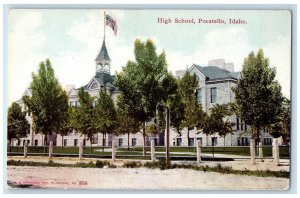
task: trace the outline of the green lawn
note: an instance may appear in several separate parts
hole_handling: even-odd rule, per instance
[[[250,156],[249,147],[202,147],[202,153],[207,153],[226,154],[235,155]],[[112,148],[106,146],[103,153],[102,147],[92,147],[92,149],[89,147],[84,147],[83,154],[88,154],[102,156],[111,156],[111,151],[106,150]],[[183,156],[187,156],[194,155],[195,147],[170,147],[170,152],[175,152],[177,154],[171,153],[171,156],[175,156],[178,155]],[[143,148],[141,147],[137,147],[128,149],[126,148],[117,148],[117,156],[132,155],[136,155],[136,156],[140,155],[142,158],[142,154]],[[60,154],[79,154],[79,147],[62,147],[58,146],[53,148],[53,153]],[[43,146],[35,146],[33,147],[28,147],[28,153],[48,153],[48,148],[45,149]],[[290,147],[280,147],[280,158],[290,158]],[[23,147],[11,147],[6,149],[8,152],[12,152],[23,153]],[[263,151],[265,157],[272,157],[272,147],[264,147]],[[155,152],[165,152],[165,147],[157,147]],[[150,147],[146,147],[147,155],[150,155]]]

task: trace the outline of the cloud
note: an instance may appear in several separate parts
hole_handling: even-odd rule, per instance
[[[285,97],[290,98],[290,94],[291,72],[291,41],[290,37],[278,37],[277,39],[273,41],[270,45],[265,48],[264,47],[264,51],[265,57],[269,58],[270,62],[270,66],[276,68],[276,77],[275,79],[280,83],[282,87],[282,92]]]
[[[290,98],[291,67],[291,46],[290,37],[279,37],[272,42],[265,46],[254,46],[249,42],[247,32],[241,28],[229,28],[227,29],[216,29],[209,32],[205,36],[203,41],[195,52],[187,55],[182,52],[169,50],[166,51],[169,68],[172,72],[185,69],[193,64],[193,63],[206,66],[208,61],[214,59],[225,59],[225,62],[234,62],[234,71],[241,71],[243,66],[244,58],[248,56],[250,52],[254,51],[256,54],[259,48],[263,48],[265,55],[265,57],[270,59],[270,66],[276,68],[277,72],[276,79],[281,84],[283,96]]]
[[[43,22],[43,18],[41,14],[37,12],[32,12],[25,14],[19,19],[15,18],[14,11],[10,11],[10,22],[13,23],[10,27],[8,42],[8,98],[9,104],[13,101],[20,99],[21,95],[29,85],[31,81],[31,73],[37,69],[39,62],[46,57],[38,52],[38,48],[42,46],[46,39],[42,34],[38,33],[38,28],[42,26]]]
[[[99,52],[102,45],[103,37],[103,14],[98,10],[90,10],[86,15],[82,15],[79,19],[74,21],[67,31],[68,36],[81,44],[81,47],[71,51],[65,51],[53,57],[49,57],[52,62],[55,72],[60,82],[65,85],[74,84],[76,88],[85,85],[95,73],[95,59]],[[31,80],[31,72],[36,72],[38,67],[38,63],[48,57],[50,54],[41,54],[39,50],[47,40],[46,35],[42,35],[38,30],[44,25],[43,12],[31,11],[23,15],[15,23],[10,25],[9,40],[9,94],[9,103],[19,99]],[[241,71],[244,59],[252,51],[256,51],[262,46],[254,46],[249,40],[249,33],[242,28],[238,27],[221,28],[213,29],[204,35],[202,39],[198,39],[200,43],[194,42],[198,46],[193,53],[187,54],[182,50],[178,51],[171,49],[164,49],[166,53],[169,70],[174,73],[177,70],[185,69],[193,64],[206,65],[209,60],[222,58],[227,62],[233,62],[235,66],[235,71]],[[286,96],[289,94],[290,86],[290,42],[289,38],[282,37],[263,47],[265,51],[265,56],[270,58],[271,66],[277,67],[277,78],[283,88],[283,91]],[[149,35],[140,35],[133,38],[124,38],[114,35],[110,27],[106,26],[106,45],[110,56],[112,60],[111,67],[111,72],[120,71],[126,64],[128,60],[134,60],[134,48],[133,43],[136,38],[146,41]],[[120,25],[124,19],[124,12],[120,10],[106,10],[108,14],[118,19]],[[155,43],[157,47],[157,52],[161,53],[163,47],[159,37],[155,36],[151,38]],[[119,29],[120,32],[125,30]]]

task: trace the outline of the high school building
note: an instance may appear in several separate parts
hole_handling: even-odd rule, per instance
[[[194,74],[198,77],[199,83],[196,93],[198,102],[202,104],[202,106],[207,113],[214,104],[226,104],[234,101],[234,95],[231,88],[236,86],[239,76],[239,72],[234,72],[234,67],[233,63],[227,63],[222,59],[217,59],[208,62],[207,66],[192,65],[189,69],[190,73]],[[114,139],[118,146],[132,146],[143,146],[143,137],[141,133],[131,134],[129,136],[125,135],[116,136],[111,134],[104,136],[100,133],[94,135],[93,139],[89,140],[85,137],[75,131],[64,137],[54,134],[47,136],[47,142],[46,144],[44,135],[35,133],[31,126],[29,135],[25,138],[13,141],[13,145],[18,146],[23,146],[27,140],[28,145],[35,146],[41,146],[49,143],[49,141],[53,141],[55,145],[62,146],[78,146],[81,141],[84,145],[103,146],[101,145],[110,146]],[[234,115],[229,118],[235,124],[233,128],[233,134],[229,134],[224,137],[220,137],[217,135],[207,136],[203,134],[195,129],[189,130],[189,140],[186,128],[179,134],[174,130],[170,130],[170,146],[194,146],[197,140],[201,141],[203,146],[245,146],[249,144],[251,136],[249,132],[250,127],[246,125],[242,120]],[[115,76],[110,74],[111,62],[104,40],[101,49],[95,60],[96,71],[94,76],[87,83],[83,88],[92,96],[96,98],[94,102],[96,103],[100,89],[105,89],[111,96],[115,103],[120,91],[114,84]],[[69,106],[78,106],[78,92],[80,88],[71,87],[66,88],[69,98]],[[158,135],[149,135],[146,139],[146,144],[150,146],[150,141],[155,140],[156,145],[164,145],[164,134]],[[272,143],[272,137],[267,133],[262,132],[262,140],[266,146]],[[175,75],[179,78],[183,76],[184,71],[178,71]],[[27,89],[23,94],[31,96],[31,90]],[[25,106],[21,99],[18,102],[25,111]],[[32,127],[32,121],[30,115],[26,116]]]

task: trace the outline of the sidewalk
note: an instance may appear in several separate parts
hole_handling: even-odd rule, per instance
[[[211,167],[216,166],[220,164],[223,166],[227,166],[231,167],[236,170],[253,170],[251,171],[259,170],[282,171],[289,171],[290,167],[290,160],[285,159],[281,159],[279,167],[274,164],[272,159],[264,159],[263,162],[259,159],[256,160],[256,164],[254,165],[251,164],[250,159],[236,159],[233,161],[220,161],[216,162],[212,161],[202,161],[200,165],[205,167],[206,165]],[[91,161],[95,162],[98,160],[104,160],[103,159],[89,158],[85,158],[81,160],[79,158],[65,157],[54,157],[50,160],[57,163],[68,164],[74,164],[80,162],[87,163]],[[7,156],[7,160],[33,161],[38,162],[42,162],[47,163],[49,160],[49,158],[45,156],[28,156],[26,159],[22,156]],[[115,166],[121,167],[124,162],[131,161],[138,161],[145,162],[150,160],[144,160],[122,159],[117,159],[114,163],[111,159],[104,159],[106,160],[112,162]],[[183,164],[192,164],[196,165],[197,163],[194,161],[173,161],[173,163]]]

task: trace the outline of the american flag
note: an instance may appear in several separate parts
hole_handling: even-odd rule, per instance
[[[114,33],[117,37],[117,26],[116,22],[113,18],[108,15],[106,15],[106,25],[110,26],[114,32]]]

